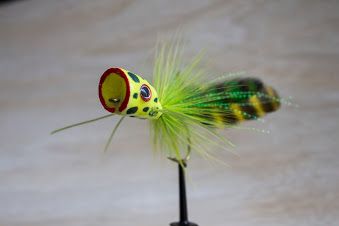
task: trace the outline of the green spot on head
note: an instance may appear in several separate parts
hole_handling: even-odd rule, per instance
[[[149,107],[145,107],[144,109],[143,107],[143,112],[147,112],[149,109]]]
[[[137,112],[138,108],[139,107],[131,107],[133,108],[129,108],[126,113],[129,114],[133,114]]]
[[[134,93],[133,96],[134,99],[137,99],[138,97],[138,93]]]
[[[158,102],[158,98],[155,98],[154,101],[156,104]]]
[[[128,72],[128,74],[134,82],[139,83],[140,81],[138,77],[138,76],[131,72]]]

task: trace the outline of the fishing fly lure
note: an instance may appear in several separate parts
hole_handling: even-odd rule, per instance
[[[279,108],[281,101],[276,91],[256,78],[245,77],[243,78],[233,75],[215,77],[209,80],[206,78],[214,76],[199,67],[203,55],[199,54],[189,64],[183,65],[181,46],[179,42],[161,44],[157,49],[153,74],[153,86],[141,76],[125,69],[116,67],[107,69],[100,78],[98,89],[100,102],[110,114],[98,118],[75,124],[53,131],[55,133],[69,128],[98,120],[115,115],[122,115],[110,136],[106,145],[106,150],[116,130],[125,116],[135,117],[141,119],[148,119],[150,123],[152,142],[155,150],[162,150],[171,158],[179,160],[183,158],[187,147],[206,157],[211,157],[209,151],[210,145],[216,145],[225,148],[226,144],[232,145],[232,143],[219,134],[220,128],[238,127],[238,123],[245,120],[256,120],[268,113],[275,111]]]

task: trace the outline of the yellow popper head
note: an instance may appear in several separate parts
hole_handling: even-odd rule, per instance
[[[100,79],[99,86],[99,94],[100,102],[107,111],[117,114],[150,119],[158,119],[161,115],[162,106],[161,105],[156,90],[150,85],[148,81],[133,73],[121,68],[110,68],[104,72]]]

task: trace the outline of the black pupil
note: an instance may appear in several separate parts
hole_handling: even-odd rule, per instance
[[[144,86],[142,87],[141,88],[141,96],[145,98],[149,98],[150,94],[150,93],[149,89],[145,86]]]

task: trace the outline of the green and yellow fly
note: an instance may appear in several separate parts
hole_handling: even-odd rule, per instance
[[[208,73],[200,67],[202,55],[198,55],[189,64],[182,65],[182,45],[178,42],[160,44],[157,49],[153,74],[153,86],[140,76],[121,68],[111,68],[105,71],[99,82],[99,98],[104,108],[112,114],[61,128],[51,133],[55,133],[72,127],[99,120],[116,114],[122,116],[109,138],[105,148],[106,151],[116,130],[125,116],[129,116],[144,119],[149,119],[151,131],[152,142],[155,150],[160,150],[164,152],[170,157],[180,161],[186,153],[187,146],[198,153],[206,157],[211,157],[209,151],[210,145],[218,145],[224,148],[227,144],[232,145],[229,141],[219,134],[219,129],[234,127],[238,123],[245,120],[256,120],[270,112],[276,111],[280,106],[281,100],[274,89],[255,78],[241,78],[233,76],[221,76],[211,80],[207,80]]]

